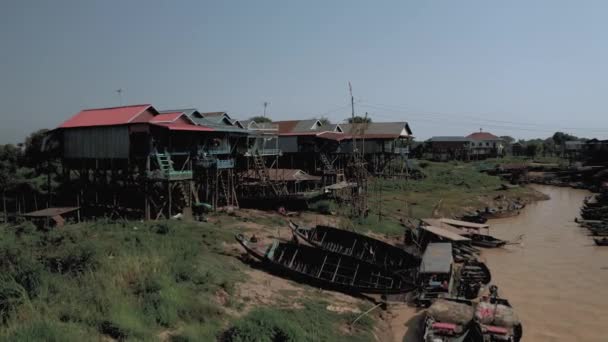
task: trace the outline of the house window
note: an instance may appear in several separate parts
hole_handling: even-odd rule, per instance
[[[489,144],[490,143],[486,142],[486,146],[489,146]]]

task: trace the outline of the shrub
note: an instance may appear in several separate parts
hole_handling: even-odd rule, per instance
[[[11,278],[5,275],[0,278],[0,323],[6,323],[17,310],[19,306],[23,304],[26,300],[26,296],[22,287],[18,284]]]
[[[24,322],[13,330],[8,333],[6,337],[6,341],[34,341],[57,342],[78,342],[93,339],[90,332],[75,324],[69,324],[57,322],[51,322],[43,320],[36,320],[29,322]]]
[[[47,256],[45,262],[48,269],[52,272],[65,274],[67,273],[76,274],[80,274],[88,270],[95,270],[100,264],[99,256],[93,243],[84,243],[82,244],[71,244],[55,251],[54,255]]]
[[[222,342],[275,342],[300,341],[305,334],[300,327],[287,320],[280,312],[266,309],[256,309],[242,319],[222,334],[221,339]]]
[[[331,214],[332,210],[332,202],[327,200],[320,200],[322,201],[315,202],[311,204],[310,204],[309,208],[310,210],[318,212],[322,214]]]

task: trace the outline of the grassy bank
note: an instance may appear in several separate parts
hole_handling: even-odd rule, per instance
[[[225,216],[205,224],[177,222],[142,223],[138,222],[104,222],[76,224],[46,232],[37,230],[29,224],[0,228],[0,340],[15,341],[82,341],[86,340],[171,341],[212,341],[222,336],[224,341],[271,341],[276,339],[288,341],[319,340],[335,340],[344,334],[338,327],[352,317],[326,310],[323,301],[303,298],[303,305],[297,309],[274,307],[258,308],[243,316],[246,299],[235,295],[235,287],[249,280],[246,271],[250,268],[227,251],[226,243],[231,244],[240,223],[237,218]],[[348,332],[353,340],[369,338],[369,331]]]
[[[370,306],[369,302],[297,284],[252,268],[237,258],[243,251],[233,243],[236,232],[254,232],[261,240],[278,236],[288,238],[285,218],[275,213],[252,210],[239,210],[232,214],[213,214],[207,223],[171,221],[142,223],[101,221],[71,225],[49,231],[40,231],[28,224],[0,227],[0,341],[72,341],[95,340],[160,341],[329,341],[340,340],[365,341],[373,339],[374,316],[361,319],[353,329],[348,323]],[[369,204],[371,211],[367,218],[354,223],[357,230],[400,236],[404,230],[399,221],[408,217],[451,216],[494,203],[497,197],[513,199],[532,200],[540,198],[538,193],[526,188],[499,190],[501,182],[498,178],[478,172],[476,163],[420,163],[427,178],[415,181],[393,180],[375,180],[370,183]],[[304,213],[294,220],[307,224],[336,222],[338,217],[325,214],[340,210],[334,202],[318,203],[316,209],[324,214]]]
[[[439,163],[422,161],[420,165],[426,177],[419,180],[394,180],[376,179],[371,182],[369,188],[369,201],[370,213],[366,219],[355,221],[356,227],[361,230],[368,230],[379,233],[388,234],[401,234],[403,229],[400,223],[400,219],[431,217],[435,215],[450,217],[460,215],[468,211],[494,205],[498,198],[502,200],[510,200],[519,199],[525,201],[532,201],[542,199],[542,195],[531,189],[523,187],[506,190],[501,190],[502,181],[498,177],[479,172],[480,163],[461,163],[457,162]]]

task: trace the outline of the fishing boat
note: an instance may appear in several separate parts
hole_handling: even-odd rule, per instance
[[[608,246],[608,238],[594,238],[594,241],[596,245],[601,246]]]
[[[443,298],[435,301],[427,310],[423,324],[424,332],[423,341],[428,342],[468,342],[479,341],[480,335],[474,320],[475,309],[472,302],[467,300],[448,298]]]
[[[478,304],[476,308],[475,318],[477,322],[480,334],[482,338],[481,341],[506,341],[519,342],[523,334],[523,327],[512,307],[508,300],[503,298],[498,298],[498,290],[496,286],[490,286],[490,297]]]
[[[235,238],[248,254],[259,260],[269,270],[297,281],[329,289],[350,293],[391,294],[396,294],[410,292],[415,288],[413,281],[409,281],[402,276],[394,273],[372,264],[367,263],[353,257],[313,247],[297,244],[281,242],[274,240],[267,246],[247,238],[242,234],[237,234]]]
[[[482,287],[483,286],[489,284],[491,281],[491,272],[485,263],[477,260],[469,260],[462,265],[459,270],[458,281],[458,297],[463,297],[467,299],[472,299],[477,298]]]
[[[507,244],[507,241],[496,238],[490,235],[474,233],[468,233],[462,235],[471,239],[471,243],[475,246],[489,248],[496,248],[501,247]]]
[[[293,235],[297,239],[301,239],[313,246],[337,253],[352,257],[371,264],[393,271],[412,269],[418,267],[420,259],[414,255],[409,253],[402,249],[382,241],[357,233],[328,226],[318,225],[312,228],[303,227],[291,221],[288,223]]]

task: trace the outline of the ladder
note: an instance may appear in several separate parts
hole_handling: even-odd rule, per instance
[[[276,196],[287,195],[288,193],[287,189],[284,184],[278,185],[271,181],[269,174],[264,161],[257,151],[253,156],[254,165],[259,176],[261,180],[264,185],[269,185]]]
[[[270,178],[264,162],[262,157],[256,152],[253,157],[254,165],[262,182],[265,183],[269,182]]]
[[[156,153],[156,159],[160,169],[165,175],[169,175],[173,170],[172,162],[169,154],[161,153]]]
[[[219,178],[220,184],[217,186],[221,187],[221,189],[223,193],[226,204],[227,205],[231,205],[232,203],[232,201],[230,199],[230,193],[227,188],[226,183],[225,184],[223,173],[220,173]]]
[[[331,162],[327,156],[326,154],[321,152],[319,155],[320,155],[320,159],[323,164],[326,171],[334,171],[334,168]]]

